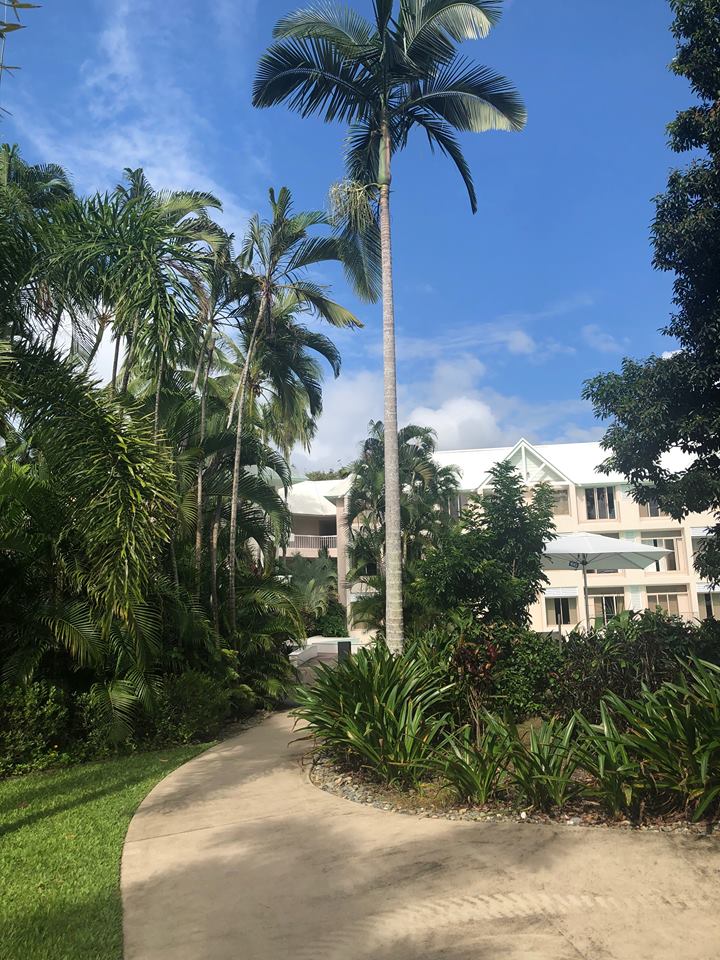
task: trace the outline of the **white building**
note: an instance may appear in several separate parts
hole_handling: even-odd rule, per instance
[[[548,482],[556,492],[555,523],[559,534],[582,531],[644,542],[667,549],[669,554],[646,570],[589,573],[590,616],[605,619],[624,609],[637,610],[660,607],[688,618],[705,618],[712,613],[720,619],[720,593],[701,581],[694,568],[693,557],[708,526],[716,522],[711,514],[691,514],[681,524],[662,513],[655,504],[639,505],[631,497],[628,484],[622,475],[601,473],[598,466],[609,456],[597,442],[533,445],[522,439],[513,447],[438,452],[435,457],[442,466],[455,465],[460,469],[461,502],[489,485],[489,469],[503,459],[515,464],[529,488],[541,482]],[[559,623],[575,625],[582,619],[582,572],[554,570],[548,573],[550,583],[543,596],[531,610],[534,629],[555,629]],[[689,458],[680,451],[674,451],[663,464],[668,470],[678,471],[688,466]]]
[[[517,467],[529,488],[541,482],[548,482],[556,492],[555,522],[558,534],[583,531],[646,542],[670,551],[660,562],[645,570],[589,573],[590,616],[605,619],[624,609],[638,610],[659,607],[689,618],[720,617],[720,591],[700,581],[692,560],[707,527],[716,523],[712,514],[691,514],[681,524],[661,512],[655,504],[640,506],[632,498],[624,476],[600,473],[599,466],[607,456],[598,443],[532,444],[522,438],[514,447],[440,451],[435,456],[441,466],[456,465],[460,474],[460,508],[473,493],[481,493],[489,484],[489,471],[500,460],[509,460]],[[293,519],[293,534],[287,554],[317,555],[322,547],[338,559],[339,594],[343,604],[350,600],[345,582],[347,569],[346,498],[352,478],[342,480],[297,482],[291,489],[288,500]],[[550,585],[532,611],[533,627],[538,630],[556,629],[558,624],[575,625],[583,618],[580,571],[549,571]],[[670,470],[682,470],[690,460],[678,450],[668,457],[664,465]]]

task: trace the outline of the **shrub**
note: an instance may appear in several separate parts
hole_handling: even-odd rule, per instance
[[[493,678],[492,699],[493,706],[501,713],[506,713],[519,722],[531,717],[549,716],[554,699],[553,690],[562,660],[562,655],[557,638],[552,635],[519,630],[509,636],[509,643],[497,665]]]
[[[644,685],[652,690],[679,676],[680,662],[695,654],[706,655],[716,642],[718,632],[715,626],[696,625],[661,611],[646,611],[635,613],[626,611],[612,620],[604,627],[573,631],[563,644],[563,655],[557,671],[556,683],[552,683],[549,710],[568,718],[576,711],[582,711],[590,720],[597,721],[600,715],[600,701],[609,690],[623,698],[636,698]]]
[[[449,736],[433,756],[430,766],[432,770],[454,789],[460,800],[484,805],[495,797],[504,782],[510,757],[511,741],[507,732],[498,724],[486,724],[479,738],[468,724]]]
[[[230,715],[235,719],[244,719],[251,716],[255,711],[257,703],[257,699],[251,687],[246,684],[240,684],[229,689],[229,695]]]
[[[345,607],[336,599],[330,599],[325,612],[316,618],[314,622],[308,628],[308,635],[315,635],[327,637],[345,637],[347,634],[347,615]]]
[[[383,644],[378,644],[335,666],[320,665],[311,688],[300,688],[297,693],[298,706],[293,713],[308,724],[311,735],[322,740],[324,746],[343,759],[361,764],[387,783],[416,784],[428,768],[433,749],[446,732],[450,719],[442,707],[451,685],[437,687],[434,675],[423,662],[405,654],[394,657]]]
[[[629,782],[637,785],[644,801],[656,808],[680,809],[698,819],[720,804],[720,667],[695,659],[678,683],[666,683],[655,692],[644,689],[638,699],[625,701],[613,693],[604,700],[618,721],[619,732],[617,740],[636,763],[626,775]]]
[[[577,797],[582,790],[582,783],[574,778],[581,757],[574,740],[576,718],[563,725],[555,720],[545,721],[538,727],[530,727],[528,740],[522,738],[513,723],[503,724],[496,718],[488,718],[491,725],[507,729],[510,740],[510,754],[511,762],[508,773],[508,781],[514,787],[518,799],[544,811],[563,807],[568,801]]]
[[[69,737],[70,717],[68,706],[68,696],[59,688],[44,682],[35,682],[24,686],[0,685],[0,775],[25,772],[34,769],[42,769],[64,760]]]
[[[582,734],[579,750],[581,767],[592,777],[594,782],[590,791],[612,816],[627,814],[638,819],[642,798],[640,761],[629,750],[606,701],[600,701],[600,724],[591,724],[583,715],[577,715]]]
[[[157,709],[156,722],[157,733],[161,741],[179,743],[199,742],[217,737],[230,716],[231,710],[230,693],[223,683],[197,671],[188,671],[175,677],[168,678],[164,685]]]

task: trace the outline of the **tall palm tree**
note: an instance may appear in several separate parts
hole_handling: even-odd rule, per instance
[[[273,334],[275,306],[285,298],[291,298],[298,311],[304,311],[337,327],[354,327],[362,325],[353,314],[327,297],[325,289],[308,278],[308,271],[317,264],[333,260],[340,261],[350,273],[356,266],[349,257],[345,244],[336,236],[312,236],[309,231],[314,227],[330,225],[327,215],[321,211],[293,212],[291,192],[284,186],[277,195],[270,189],[271,220],[264,220],[256,215],[250,222],[240,257],[245,274],[247,311],[239,333],[246,338],[245,356],[230,407],[228,426],[236,418],[236,443],[229,534],[228,568],[229,574],[228,604],[231,628],[235,629],[235,551],[237,539],[238,489],[240,474],[241,447],[246,412],[249,375],[260,346]]]
[[[382,270],[384,379],[384,417],[388,438],[385,448],[386,514],[387,640],[393,650],[402,646],[402,574],[394,316],[390,206],[391,166],[393,155],[406,146],[410,131],[417,126],[457,167],[466,186],[474,213],[478,205],[470,171],[454,131],[520,130],[527,114],[511,84],[504,78],[457,55],[457,45],[464,40],[484,38],[501,14],[501,0],[373,0],[374,18],[372,23],[341,3],[329,2],[295,12],[277,23],[274,33],[276,40],[259,62],[252,103],[262,108],[286,101],[303,116],[322,114],[326,122],[337,121],[350,124],[347,162],[350,179],[377,192]]]

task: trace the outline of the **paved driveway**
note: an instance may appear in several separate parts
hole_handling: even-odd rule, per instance
[[[309,783],[299,765],[300,745],[291,746],[291,720],[276,714],[266,722],[196,758],[161,782],[141,805],[129,829],[122,864],[126,960],[521,960],[716,960],[720,954],[720,840],[571,827],[417,819],[355,804],[322,792]]]

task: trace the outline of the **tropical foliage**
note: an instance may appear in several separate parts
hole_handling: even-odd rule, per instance
[[[586,800],[613,815],[641,820],[647,815],[680,814],[697,819],[714,816],[720,808],[720,667],[697,659],[688,661],[673,683],[666,682],[653,691],[644,686],[634,700],[607,691],[600,702],[600,722],[596,724],[579,712],[566,719],[551,718],[523,729],[502,714],[480,707],[471,722],[462,722],[463,683],[451,670],[437,672],[441,663],[435,655],[425,659],[415,643],[403,655],[391,655],[383,645],[344,662],[337,669],[321,668],[317,685],[302,692],[296,714],[309,725],[310,734],[334,759],[386,783],[419,789],[431,781],[439,791],[448,786],[459,801],[483,805],[490,803],[549,812],[571,809],[582,812]]]
[[[371,422],[360,456],[352,466],[353,481],[348,495],[347,520],[349,526],[350,564],[348,580],[365,587],[353,606],[354,621],[382,630],[385,624],[386,572],[386,526],[385,431],[382,422]],[[412,584],[418,563],[432,545],[437,543],[452,522],[452,512],[458,494],[458,471],[451,467],[440,467],[435,460],[436,436],[431,429],[409,424],[398,432],[399,472],[401,487],[400,505],[402,526],[401,538],[403,569],[406,585]],[[405,622],[413,622],[412,592],[407,588],[404,595],[406,604]]]
[[[530,623],[529,609],[548,580],[541,565],[544,545],[554,534],[552,490],[545,484],[534,487],[529,500],[520,473],[507,461],[501,461],[490,470],[488,487],[481,496],[472,496],[459,522],[445,531],[420,565],[418,588],[431,609],[438,611],[469,611],[476,622],[504,623],[525,627]]]
[[[293,679],[286,652],[304,636],[303,596],[285,577],[276,558],[291,529],[282,487],[289,482],[288,450],[310,439],[321,408],[324,368],[337,375],[342,360],[331,340],[304,321],[311,317],[333,326],[355,327],[359,322],[310,277],[311,269],[328,260],[340,261],[361,286],[362,264],[320,211],[294,211],[290,190],[270,191],[269,218],[253,217],[238,244],[211,219],[221,202],[205,192],[154,190],[140,170],[128,170],[114,191],[78,198],[60,167],[26,164],[16,146],[0,148],[0,497],[0,653],[3,685],[47,681],[74,694],[91,696],[107,732],[120,737],[158,711],[167,677],[193,670],[224,687],[204,699],[241,705],[248,697],[233,691],[250,681],[260,702],[272,702]],[[106,386],[94,379],[94,363],[107,342],[113,362]]]

